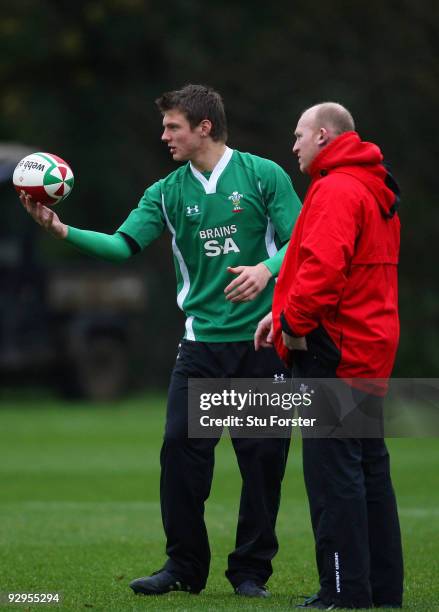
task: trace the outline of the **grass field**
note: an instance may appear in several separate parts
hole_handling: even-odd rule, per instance
[[[212,567],[207,589],[198,597],[179,592],[157,598],[135,597],[127,586],[130,580],[160,568],[164,560],[164,543],[158,499],[159,475],[159,455],[164,417],[164,397],[150,395],[106,407],[92,404],[59,404],[56,400],[3,401],[0,410],[0,592],[61,592],[63,604],[50,606],[58,610],[188,610],[287,610],[300,601],[300,595],[312,594],[317,586],[309,518],[301,471],[300,442],[294,439],[285,481],[278,528],[281,549],[275,560],[275,572],[269,583],[272,597],[265,601],[241,599],[234,595],[224,576],[226,556],[233,547],[240,486],[236,462],[228,440],[224,438],[218,446],[214,484],[206,513],[212,551]],[[405,609],[426,612],[439,609],[439,439],[390,440],[394,482],[398,497],[404,539],[406,574]],[[37,610],[47,606],[25,605],[26,610]],[[24,608],[17,605],[3,605],[4,609]]]

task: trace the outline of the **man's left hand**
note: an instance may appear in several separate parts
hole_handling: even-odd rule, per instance
[[[233,274],[238,275],[225,289],[226,299],[234,303],[241,302],[246,302],[254,299],[266,286],[272,274],[262,262],[254,266],[246,266],[228,267],[227,270]]]
[[[307,346],[306,337],[294,337],[289,335],[282,331],[282,337],[284,345],[290,350],[302,350],[307,351]]]

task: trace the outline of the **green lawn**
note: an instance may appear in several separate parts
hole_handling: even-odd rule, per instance
[[[226,437],[218,446],[213,490],[207,506],[207,522],[211,540],[212,564],[208,586],[200,596],[176,593],[158,598],[135,597],[127,586],[131,579],[158,569],[164,561],[164,544],[158,499],[159,475],[159,452],[163,426],[165,401],[163,397],[149,395],[105,407],[91,404],[60,404],[54,400],[3,401],[0,413],[0,592],[62,592],[63,602],[52,609],[139,610],[287,610],[300,601],[300,595],[313,593],[317,586],[309,518],[301,471],[300,442],[295,439],[291,450],[278,526],[281,549],[275,560],[275,572],[269,584],[273,596],[267,601],[244,600],[235,596],[224,576],[226,556],[233,546],[239,495],[239,476],[234,454]],[[399,439],[389,441],[393,462],[393,475],[399,503],[405,548],[406,582],[405,609],[425,611],[439,610],[439,439]],[[47,606],[32,605],[24,608],[33,611]],[[8,609],[24,607],[11,604]]]

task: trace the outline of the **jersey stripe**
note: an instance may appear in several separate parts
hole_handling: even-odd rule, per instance
[[[226,147],[225,151],[213,170],[208,181],[205,176],[198,170],[193,166],[192,162],[190,162],[190,167],[193,174],[201,183],[203,186],[206,194],[212,194],[216,192],[217,183],[222,173],[227,166],[233,154],[233,149]]]
[[[268,255],[272,258],[278,251],[277,247],[275,243],[275,229],[273,224],[270,218],[267,218],[267,228],[265,236],[265,243]]]
[[[179,264],[180,270],[183,280],[183,285],[177,296],[177,303],[180,309],[183,310],[183,305],[190,289],[190,281],[188,269],[185,263],[181,252],[176,243],[176,233],[174,228],[170,222],[165,205],[164,196],[162,193],[162,209],[168,228],[172,235],[172,250]],[[190,324],[186,326],[187,332],[187,339],[191,340],[195,340],[192,324],[194,317],[189,317],[186,323],[187,325],[190,318],[191,319]]]
[[[191,316],[186,319],[185,327],[186,331],[186,339],[195,341],[195,335],[193,330],[193,326],[194,316]]]
[[[275,230],[274,225],[269,217],[267,215],[267,227],[265,237],[265,243],[267,251],[269,257],[273,257],[278,251],[277,247],[275,243]],[[262,199],[265,205],[261,182],[258,180],[258,188],[260,192]]]

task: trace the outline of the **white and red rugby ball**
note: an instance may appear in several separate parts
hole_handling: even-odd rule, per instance
[[[20,194],[22,190],[29,194],[34,201],[50,206],[52,206],[64,200],[70,193],[73,187],[74,181],[74,175],[69,165],[62,159],[56,155],[48,153],[39,152],[28,155],[18,162],[13,174],[13,184],[17,192]]]

